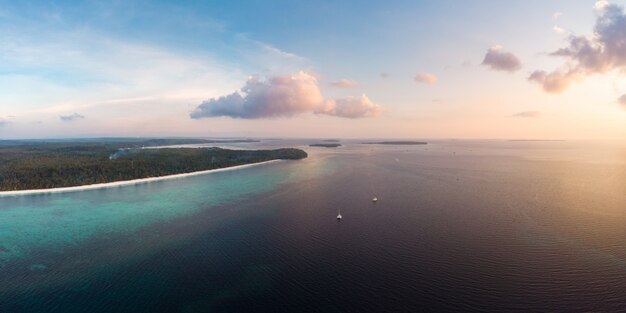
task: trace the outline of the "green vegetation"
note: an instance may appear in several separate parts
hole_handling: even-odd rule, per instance
[[[74,142],[7,145],[0,145],[0,191],[38,189],[76,186],[161,176],[228,167],[279,159],[301,159],[307,157],[307,152],[297,149],[257,150],[232,150],[216,148],[188,148],[140,149],[145,146],[184,144],[178,140],[161,140],[151,139],[151,141],[119,142],[108,141],[103,143],[91,142]]]

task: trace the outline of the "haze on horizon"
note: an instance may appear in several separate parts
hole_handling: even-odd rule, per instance
[[[63,1],[50,3],[0,0],[0,139],[27,138],[115,136],[198,136],[423,138],[626,139],[626,1],[491,1],[383,2],[287,1],[199,2],[189,1]]]

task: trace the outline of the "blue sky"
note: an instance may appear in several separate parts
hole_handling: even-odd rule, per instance
[[[94,136],[241,136],[465,138],[623,138],[626,133],[624,110],[617,99],[626,92],[622,63],[612,62],[610,70],[586,73],[559,92],[547,92],[527,77],[537,70],[551,71],[564,65],[564,60],[547,54],[568,45],[569,35],[593,37],[594,23],[602,13],[594,1],[491,1],[204,1],[0,1],[0,138],[15,138]],[[489,48],[497,47],[496,55],[509,54],[521,64],[516,70],[481,65]],[[218,100],[237,91],[241,99]],[[431,75],[434,80],[420,81],[414,77]],[[239,89],[252,85],[248,96]],[[612,5],[623,6],[625,1],[611,1]],[[354,84],[336,83],[343,79]],[[63,119],[68,116],[82,116],[74,119]]]

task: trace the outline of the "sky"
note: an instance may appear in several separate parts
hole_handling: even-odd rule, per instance
[[[538,139],[577,139],[620,140],[626,138],[626,0],[605,1],[537,0],[515,1],[480,0],[466,1],[302,1],[298,0],[210,1],[0,1],[0,139],[123,136],[377,138]]]

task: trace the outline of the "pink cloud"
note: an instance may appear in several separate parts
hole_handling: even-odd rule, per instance
[[[382,113],[382,108],[378,105],[372,102],[365,94],[360,97],[348,97],[340,99],[336,99],[328,100],[323,108],[315,113],[326,114],[339,117],[350,118],[377,117]]]
[[[317,77],[302,71],[290,76],[277,76],[266,79],[255,77],[250,77],[241,91],[217,98],[210,99],[203,102],[189,115],[193,119],[224,116],[235,118],[250,119],[288,117],[311,112],[349,118],[371,117],[378,116],[381,107],[370,101],[364,94],[361,98],[325,99],[320,92]]]
[[[438,78],[433,74],[425,72],[421,72],[416,75],[414,79],[417,83],[422,83],[426,84],[431,85],[435,84],[438,80]]]

